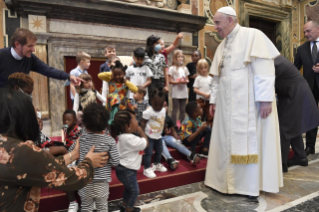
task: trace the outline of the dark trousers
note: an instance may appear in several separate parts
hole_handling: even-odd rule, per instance
[[[318,127],[315,128],[306,132],[306,146],[312,148],[316,147],[315,146],[317,135]],[[316,80],[315,80],[313,89],[312,90],[313,95],[318,108],[319,94],[319,89]]]
[[[157,164],[161,162],[161,160],[163,149],[162,138],[158,139],[153,139],[149,137],[148,136],[149,146],[144,150],[145,154],[143,159],[144,163],[144,168],[146,169],[151,167],[151,161],[153,153],[153,149],[155,151],[154,156],[154,164]]]
[[[196,147],[201,139],[204,137],[203,149],[204,148],[208,148],[210,143],[211,133],[211,129],[210,127],[206,127],[206,129],[204,131],[200,132],[200,134],[192,141],[191,142],[187,141],[187,138],[184,139],[183,142],[184,145],[189,146],[192,152],[195,152]]]
[[[296,160],[302,159],[307,157],[306,153],[304,149],[304,145],[302,137],[302,135],[300,135],[291,139],[287,140],[284,138],[283,133],[280,134],[281,142],[281,148],[282,160],[282,164],[283,164],[287,165],[289,154],[290,146],[290,144],[294,152],[294,158],[298,159]]]
[[[139,188],[137,180],[137,171],[135,170],[129,169],[121,165],[118,165],[116,168],[116,175],[118,179],[122,182],[124,186],[123,201],[125,204],[127,208],[131,208],[131,210],[134,206],[136,201],[139,194]]]

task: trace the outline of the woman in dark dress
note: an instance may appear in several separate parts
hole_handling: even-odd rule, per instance
[[[189,71],[190,75],[188,76],[189,78],[188,89],[189,87],[189,97],[188,101],[190,102],[192,101],[196,101],[196,94],[193,89],[193,85],[196,77],[196,69],[197,63],[201,58],[201,52],[197,50],[193,52],[191,57],[193,62],[187,64],[187,67]]]
[[[281,143],[283,172],[287,172],[289,166],[296,165],[307,166],[308,162],[306,153],[304,149],[304,145],[302,137],[302,133],[319,126],[319,114],[318,109],[308,83],[306,81],[295,66],[283,56],[279,56],[274,60],[275,64],[275,73],[276,77],[275,84],[275,89],[278,100],[278,106],[277,104]],[[288,161],[290,145],[294,151],[294,157]]]
[[[0,89],[0,195],[0,211],[16,212],[25,211],[30,211],[37,212],[39,209],[41,187],[46,187],[69,191],[79,190],[88,184],[92,179],[94,175],[94,168],[105,166],[108,159],[106,152],[102,153],[93,153],[94,147],[90,150],[83,161],[76,167],[68,168],[67,165],[79,158],[79,143],[73,151],[65,155],[54,158],[33,143],[39,134],[39,127],[34,108],[30,99],[27,95],[19,91],[4,89]]]

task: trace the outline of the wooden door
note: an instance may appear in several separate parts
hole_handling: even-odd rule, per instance
[[[42,118],[46,119],[50,117],[49,110],[49,104],[48,79],[47,77],[32,71],[30,73],[31,78],[34,80],[34,90],[32,94],[33,100],[33,105],[40,110],[42,114]],[[38,44],[40,45],[36,45],[34,54],[41,60],[45,63],[47,64],[47,54],[46,45],[44,45]]]
[[[262,19],[256,17],[250,16],[249,21],[249,27],[258,29],[259,30],[263,32],[273,43],[276,47],[276,23],[274,22],[269,21]]]

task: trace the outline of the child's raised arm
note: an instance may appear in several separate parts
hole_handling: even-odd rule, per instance
[[[97,91],[96,90],[96,95],[98,100],[100,100],[103,104],[103,106],[106,102],[106,98],[103,96]]]
[[[105,72],[98,74],[98,78],[104,81],[109,82],[111,81],[112,76],[112,72]]]
[[[73,109],[75,112],[76,114],[78,111],[80,102],[79,93],[76,93],[74,99]]]
[[[171,53],[174,49],[178,47],[180,39],[183,39],[184,37],[183,33],[179,33],[176,37],[174,41],[169,47],[165,48],[165,50],[167,54],[167,55]]]

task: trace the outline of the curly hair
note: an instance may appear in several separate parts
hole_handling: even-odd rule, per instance
[[[114,119],[112,126],[112,136],[115,137],[123,133],[125,133],[125,126],[126,124],[129,126],[131,119],[131,114],[135,115],[135,112],[129,109],[127,109],[119,111],[115,114]]]
[[[89,131],[94,132],[100,132],[108,128],[109,127],[108,122],[108,121],[110,117],[109,113],[102,105],[95,103],[90,103],[83,111],[82,121],[85,126]]]
[[[8,84],[9,88],[13,89],[16,86],[20,87],[21,89],[35,85],[34,84],[34,82],[32,78],[28,75],[24,73],[18,73],[18,72],[10,75],[8,79]]]
[[[128,67],[125,65],[124,67],[123,64],[119,61],[115,61],[115,65],[113,66],[112,64],[111,67],[110,67],[112,71],[117,68],[122,70],[124,73],[125,75],[125,72]]]

